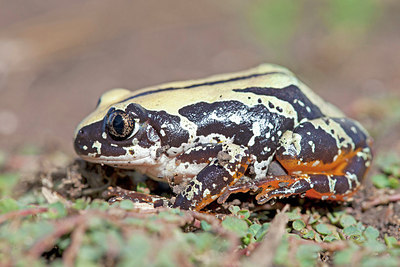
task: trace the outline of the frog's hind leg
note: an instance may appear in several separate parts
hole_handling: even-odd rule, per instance
[[[278,184],[278,188],[270,188],[259,185],[263,188],[263,192],[259,195],[260,201],[263,194],[267,199],[273,197],[286,197],[292,195],[303,194],[307,197],[323,199],[342,200],[347,200],[358,188],[369,166],[372,157],[369,145],[371,141],[363,128],[356,122],[347,118],[320,118],[300,124],[294,131],[285,132],[280,141],[281,145],[275,157],[287,171],[290,178],[286,177],[275,177],[279,180],[285,181]]]
[[[293,175],[283,176],[278,176],[268,179],[263,179],[256,182],[257,189],[262,189],[260,193],[257,194],[256,198],[260,204],[264,203],[269,200],[275,198],[282,198],[296,195],[300,195],[306,197],[324,200],[349,201],[360,184],[356,175],[351,173],[348,173],[344,175],[312,174]]]
[[[176,198],[173,207],[179,207],[183,209],[189,209],[200,210],[207,205],[219,197],[226,189],[229,185],[233,185],[245,172],[250,163],[251,159],[248,149],[242,146],[231,144],[223,144],[222,149],[218,154],[217,158],[214,159],[194,177],[181,193]]]
[[[365,132],[358,123],[346,118],[321,118],[300,124],[294,131],[288,131],[284,133],[280,141],[281,145],[276,154],[275,158],[287,172],[287,175],[274,175],[258,179],[250,184],[238,185],[229,188],[219,201],[223,201],[231,193],[248,191],[257,189],[258,194],[256,198],[262,204],[270,199],[288,197],[294,195],[300,195],[312,198],[346,201],[351,197],[358,188],[369,166],[372,157],[370,149],[370,140]]]

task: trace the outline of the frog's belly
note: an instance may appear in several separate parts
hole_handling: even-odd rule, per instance
[[[174,158],[169,158],[164,155],[163,154],[162,158],[157,165],[151,166],[135,166],[134,169],[146,175],[155,180],[167,182],[173,179],[175,183],[179,183],[179,181],[186,179],[190,179],[196,176],[201,170],[207,166],[207,163],[202,163],[198,164],[192,163],[182,163],[178,161]]]

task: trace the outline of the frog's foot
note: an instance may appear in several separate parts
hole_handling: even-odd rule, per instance
[[[257,193],[256,199],[259,204],[263,204],[272,199],[289,197],[295,195],[300,195],[305,197],[314,198],[325,200],[348,201],[355,191],[354,189],[358,187],[358,181],[354,179],[354,175],[349,174],[343,175],[311,174],[303,174],[301,175],[291,175],[271,176],[255,181],[250,181],[246,183],[228,187],[218,200],[218,203],[223,204],[231,194],[242,192],[243,193],[252,191]]]
[[[105,191],[104,196],[108,198],[108,202],[111,204],[115,202],[125,200],[129,200],[135,203],[145,204],[149,208],[165,207],[171,205],[168,199],[160,196],[152,195],[147,194],[134,191],[123,189],[119,187],[110,187]]]
[[[256,187],[261,188],[261,192],[257,194],[256,198],[259,204],[262,204],[274,198],[283,198],[295,195],[300,195],[303,197],[314,198],[324,200],[347,201],[351,200],[351,196],[355,193],[355,189],[360,185],[355,175],[349,173],[345,175],[311,174],[305,174],[290,176],[288,175],[275,177],[271,179],[264,179],[256,182]]]
[[[260,187],[259,187],[258,183],[253,180],[250,180],[243,183],[238,183],[231,186],[227,186],[223,193],[220,196],[217,201],[219,204],[223,204],[228,198],[231,194],[242,193],[246,193],[250,191],[255,192],[260,191]],[[267,184],[267,180],[270,182],[276,178],[270,177],[268,178],[263,179]]]
[[[261,192],[260,184],[264,183],[269,184],[271,188],[275,183],[275,187],[279,186],[281,182],[288,182],[286,181],[277,181],[277,177],[283,177],[291,177],[287,175],[286,169],[285,171],[280,164],[274,160],[270,164],[268,170],[267,177],[260,182],[260,180],[255,180],[248,177],[244,176],[235,184],[227,187],[222,194],[217,200],[220,205],[225,202],[231,194],[240,193],[247,193],[248,191],[257,192]]]
[[[229,185],[233,185],[242,177],[251,161],[251,158],[247,148],[233,144],[223,144],[221,150],[218,154],[217,158],[213,160],[195,176],[186,187],[177,197],[173,207],[179,207],[183,209],[189,209],[200,210],[207,205],[219,197]]]

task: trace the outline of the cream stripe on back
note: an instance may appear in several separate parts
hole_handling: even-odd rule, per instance
[[[122,100],[145,92],[167,88],[175,88],[186,87],[198,84],[214,82],[265,73],[273,73],[270,74],[212,85],[204,85],[186,89],[166,90],[137,97],[120,103],[108,105],[101,105],[78,126],[79,129],[84,126],[103,119],[110,107],[124,110],[130,103],[138,103],[146,109],[157,111],[163,110],[172,115],[179,115],[178,111],[183,107],[201,102],[211,103],[216,101],[235,100],[250,106],[257,105],[257,101],[260,97],[264,103],[270,101],[279,106],[284,110],[283,115],[297,120],[297,113],[289,103],[272,96],[265,96],[233,91],[233,89],[242,89],[250,87],[257,87],[284,88],[291,85],[298,86],[311,102],[318,106],[325,115],[331,117],[344,117],[343,113],[333,106],[323,100],[295,77],[290,71],[285,68],[276,65],[268,64],[263,64],[259,66],[245,71],[216,75],[203,79],[173,82],[145,88],[128,93],[123,90],[123,97],[117,98],[111,93],[102,95],[102,102],[107,103],[111,102],[108,98],[118,99]],[[251,96],[250,100],[247,98]]]

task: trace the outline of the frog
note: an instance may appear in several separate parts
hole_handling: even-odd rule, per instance
[[[167,205],[183,209],[200,211],[212,202],[223,203],[231,194],[251,191],[260,205],[272,200],[295,196],[313,199],[344,202],[352,200],[371,164],[372,158],[372,138],[360,123],[348,117],[334,105],[325,101],[286,68],[272,64],[262,64],[249,70],[217,75],[202,79],[172,82],[133,91],[119,88],[103,93],[94,111],[77,126],[74,136],[74,147],[77,154],[86,161],[102,164],[124,169],[133,169],[157,181],[167,182],[177,196]]]

